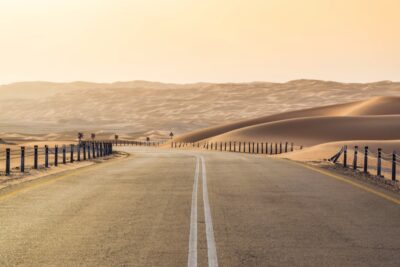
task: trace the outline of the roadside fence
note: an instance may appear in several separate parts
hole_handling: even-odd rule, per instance
[[[113,140],[112,143],[116,146],[143,146],[154,147],[158,147],[165,142],[161,141],[140,141],[122,140]]]
[[[399,163],[400,156],[395,150],[391,153],[385,153],[380,147],[374,151],[367,146],[361,147],[356,146],[350,151],[347,146],[343,146],[336,154],[329,159],[329,161],[347,168],[367,174],[375,175],[379,178],[386,179],[390,179],[394,182],[397,181],[400,174],[400,168]]]
[[[17,171],[15,172],[24,173],[32,169],[48,168],[52,166],[56,167],[60,164],[64,164],[89,160],[99,158],[113,154],[113,142],[107,141],[82,141],[78,144],[74,144],[50,147],[47,145],[40,147],[36,145],[32,147],[28,147],[22,146],[18,149],[5,148],[0,154],[0,162],[4,160],[5,166],[4,171],[0,171],[0,176],[10,176],[12,172]]]
[[[171,142],[171,148],[195,148],[215,151],[234,152],[242,153],[259,154],[266,154],[273,155],[291,152],[295,150],[303,149],[303,146],[295,146],[294,143],[284,142],[262,142],[240,141],[230,141],[228,142],[194,142],[190,143],[180,142]]]

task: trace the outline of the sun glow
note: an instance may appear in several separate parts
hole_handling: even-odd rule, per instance
[[[27,80],[46,80],[63,81],[80,80],[107,81],[141,79],[177,82],[210,81],[245,81],[258,80],[281,81],[299,78],[311,78],[350,81],[400,80],[400,38],[397,33],[400,18],[396,13],[400,7],[400,2],[391,0],[375,1],[344,0],[334,1],[306,0],[302,1],[276,0],[263,1],[259,0],[243,1],[213,0],[192,1],[176,0],[116,0],[112,1],[78,0],[61,1],[39,0],[1,0],[0,5],[0,65],[0,83]]]

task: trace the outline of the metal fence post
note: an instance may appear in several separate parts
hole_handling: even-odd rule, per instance
[[[72,143],[70,146],[70,163],[73,163],[74,161],[74,146]]]
[[[38,169],[38,147],[36,144],[34,147],[34,169]]]
[[[21,153],[20,157],[21,155],[20,164],[20,170],[23,174],[25,171],[25,148],[23,145],[21,148]]]
[[[94,160],[96,158],[95,147],[95,142],[93,142],[91,143],[92,149],[92,156]]]
[[[62,160],[63,164],[66,164],[66,147],[67,146],[63,145],[62,150]]]
[[[364,151],[364,173],[368,173],[368,146],[365,146]]]
[[[83,160],[85,161],[87,159],[86,148],[86,143],[84,143],[82,144],[83,152]]]
[[[99,144],[98,142],[95,143],[96,149],[96,157],[100,157]]]
[[[279,144],[275,143],[275,154],[278,154],[278,145]]]
[[[392,181],[396,181],[396,161],[397,161],[396,157],[396,153],[397,152],[393,151],[392,160]]]
[[[294,143],[292,141],[291,146],[291,152],[295,151],[294,150]]]
[[[347,145],[345,145],[343,149],[343,156],[344,154],[343,161],[343,167],[346,168],[347,168]]]
[[[49,168],[49,159],[48,155],[49,157],[49,152],[48,145],[45,145],[45,168]]]
[[[5,175],[8,176],[10,175],[10,156],[11,152],[10,148],[6,148],[6,162]]]
[[[77,146],[77,161],[80,162],[81,160],[81,146],[79,143]]]
[[[382,163],[381,165],[382,161],[382,149],[380,148],[378,148],[377,163],[377,176],[380,177],[381,177],[382,171],[381,173]]]
[[[58,145],[55,145],[54,152],[54,164],[57,168],[58,164]]]
[[[358,166],[357,165],[358,149],[358,146],[355,146],[354,148],[354,152],[353,165],[353,169],[356,170],[357,170]]]

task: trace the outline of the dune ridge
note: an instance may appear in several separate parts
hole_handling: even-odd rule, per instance
[[[323,143],[335,141],[356,140],[389,140],[400,139],[400,115],[378,115],[376,116],[339,116],[299,118],[283,120],[241,128],[221,135],[216,136],[208,140],[212,142],[249,140],[253,141],[272,142],[290,141],[298,145],[312,146]]]
[[[400,138],[400,132],[398,126],[400,121],[400,117],[395,115],[400,114],[400,97],[375,97],[370,99],[342,104],[332,105],[294,111],[256,118],[204,129],[185,134],[177,138],[176,141],[185,142],[193,142],[208,139],[212,141],[218,141],[227,140],[231,141],[238,140],[264,140],[279,141],[288,140],[301,143],[304,145],[313,145],[325,142],[343,140],[368,139],[375,139],[379,140],[386,139]]]

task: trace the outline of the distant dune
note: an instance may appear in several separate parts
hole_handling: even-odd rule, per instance
[[[68,83],[26,82],[0,86],[0,137],[7,141],[16,138],[22,140],[40,140],[48,138],[55,140],[74,139],[78,130],[88,134],[94,132],[103,137],[110,137],[117,132],[121,138],[135,138],[149,136],[153,138],[165,138],[171,130],[177,136],[184,133],[211,127],[215,128],[199,131],[195,134],[184,135],[177,140],[193,141],[203,138],[207,138],[240,128],[273,121],[308,116],[335,116],[385,113],[384,109],[367,111],[370,105],[360,101],[358,105],[340,104],[366,100],[376,96],[400,96],[400,83],[386,81],[366,84],[350,84],[311,80],[296,80],[285,83],[256,82],[250,83],[225,83],[167,84],[143,81],[119,82],[110,84],[81,82]],[[324,109],[306,110],[317,106],[338,105],[340,107],[329,107]],[[375,99],[374,107],[383,99]],[[301,113],[294,110],[303,110]]]
[[[298,145],[310,146],[333,141],[358,140],[387,140],[400,139],[400,115],[380,115],[378,116],[350,116],[336,117],[336,116],[300,118],[284,120],[247,127],[232,131],[209,139],[211,141],[266,141],[273,142],[288,141],[293,142]]]
[[[314,108],[282,113],[223,125],[204,129],[196,131],[179,136],[176,140],[183,142],[192,142],[210,138],[214,141],[217,140],[271,140],[282,141],[287,140],[300,142],[304,145],[312,145],[324,142],[340,140],[345,140],[365,138],[370,139],[374,136],[383,136],[376,139],[390,139],[389,136],[400,138],[400,133],[397,127],[400,127],[399,118],[395,116],[383,117],[359,117],[363,116],[392,115],[400,114],[400,97],[375,97],[367,100]],[[392,127],[395,132],[387,133]],[[385,129],[385,133],[378,133],[383,129],[378,127]]]

